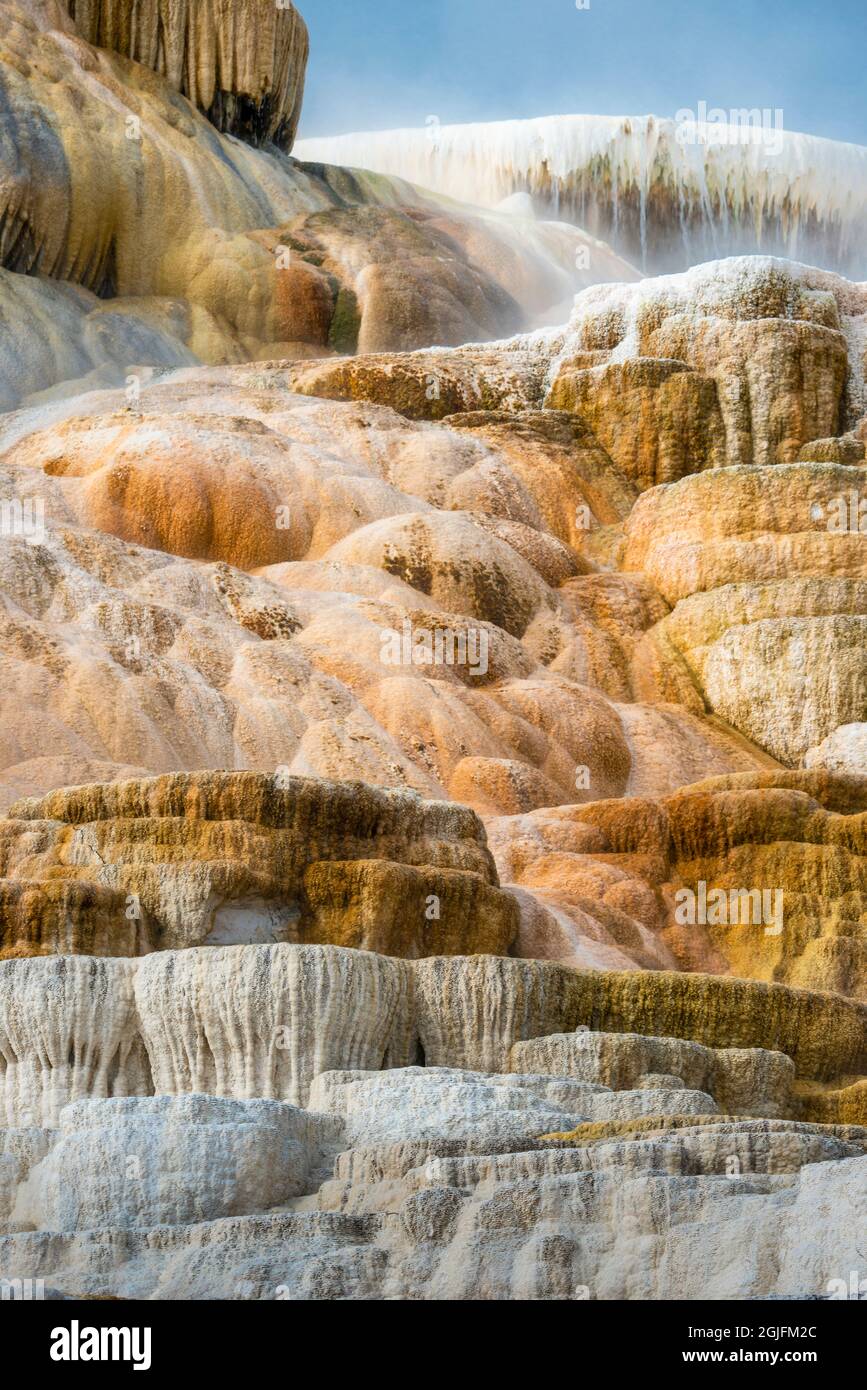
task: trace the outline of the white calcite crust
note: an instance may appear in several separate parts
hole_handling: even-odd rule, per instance
[[[44,1161],[33,1167],[19,1192],[13,1218],[14,1223],[57,1232],[106,1227],[175,1226],[197,1221],[249,1214],[282,1204],[304,1190],[311,1168],[320,1159],[320,1140],[333,1137],[334,1126],[290,1105],[268,1100],[239,1101],[201,1095],[76,1102],[62,1110],[56,1139]]]
[[[5,1277],[42,1278],[65,1293],[189,1299],[678,1299],[828,1296],[832,1282],[854,1268],[867,1202],[867,1129],[716,1115],[710,1097],[674,1090],[613,1092],[568,1078],[478,1074],[452,1069],[410,1068],[382,1073],[337,1072],[319,1076],[310,1101],[332,1109],[304,1111],[277,1101],[233,1101],[201,1095],[78,1102],[62,1111],[59,1130],[42,1136],[48,1153],[19,1185],[12,1218],[0,1230],[0,1269]],[[577,1133],[545,1138],[533,1129],[556,1114],[551,1103],[619,1114],[619,1131],[580,1121]],[[677,1095],[684,1099],[680,1116],[665,1107]],[[0,1166],[1,1177],[17,1161],[10,1154]],[[657,1114],[641,1111],[658,1098]]]
[[[133,989],[137,961],[57,956],[0,962],[0,1121],[19,1127],[55,1125],[62,1106],[79,1099],[148,1094],[152,1091],[150,1071],[139,1031]]]
[[[264,1096],[305,1105],[311,1082],[319,1072],[343,1066],[377,1069],[385,1064],[403,1065],[412,1059],[414,1041],[408,1004],[412,985],[408,964],[371,953],[324,947],[290,947],[275,945],[156,953],[141,962],[136,977],[136,1001],[141,1029],[154,1072],[154,1089],[159,1093],[205,1092],[241,1098]]]
[[[579,221],[591,230],[617,228],[619,200],[623,228],[632,199],[638,204],[639,216],[631,251],[653,263],[669,258],[755,239],[757,227],[765,233],[759,244],[772,244],[794,258],[811,252],[858,257],[858,230],[867,211],[867,148],[778,129],[770,112],[770,125],[760,139],[729,121],[713,128],[706,122],[635,116],[570,115],[474,124],[429,126],[304,139],[295,147],[298,158],[361,167],[404,178],[449,196],[493,206],[517,192],[530,193],[538,205]],[[710,190],[721,193],[723,206],[714,212]]]

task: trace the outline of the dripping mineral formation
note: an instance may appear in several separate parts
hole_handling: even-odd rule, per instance
[[[548,214],[577,222],[650,271],[675,270],[721,252],[774,252],[863,276],[867,271],[863,232],[867,203],[867,148],[786,131],[776,110],[715,113],[711,122],[698,107],[673,119],[579,115],[473,125],[442,125],[302,140],[296,153],[303,159],[346,164],[402,177],[446,195],[492,206],[523,195]]]
[[[0,1279],[38,1279],[65,1296],[165,1299],[718,1299],[827,1297],[862,1262],[867,1203],[867,297],[862,275],[864,151],[786,135],[773,168],[756,148],[684,146],[664,123],[572,120],[478,130],[294,144],[307,54],[304,21],[289,5],[0,0],[0,140],[0,988]],[[712,239],[726,218],[737,250],[771,247],[797,257],[719,256]],[[598,235],[636,259],[683,273],[643,280]]]

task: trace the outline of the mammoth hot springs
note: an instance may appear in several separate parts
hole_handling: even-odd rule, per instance
[[[662,1369],[702,1359],[814,1363],[858,1326],[833,1303],[867,1301],[867,108],[857,68],[867,40],[862,3],[580,0],[0,0],[0,1309],[14,1337],[40,1314],[33,1366],[115,1359],[158,1369],[161,1306],[204,1309],[233,1336],[248,1303],[575,1303],[580,1335],[639,1342],[605,1305],[655,1304]],[[280,1348],[292,1323],[272,1308],[255,1325]]]

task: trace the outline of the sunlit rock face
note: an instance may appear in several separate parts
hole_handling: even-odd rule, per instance
[[[809,267],[767,257],[742,257],[702,264],[681,275],[591,287],[578,294],[567,327],[482,347],[468,346],[443,355],[361,356],[334,362],[299,363],[290,377],[297,390],[334,399],[366,399],[388,404],[411,418],[435,420],[480,408],[511,410],[535,406],[572,413],[640,490],[706,470],[747,465],[831,462],[856,466],[864,460],[857,428],[867,409],[864,381],[867,293],[862,285]]]
[[[723,728],[706,723],[700,706],[649,707],[632,676],[632,656],[644,634],[667,615],[667,605],[641,577],[612,574],[608,554],[635,499],[635,490],[576,417],[542,410],[464,412],[445,425],[409,421],[386,407],[308,399],[289,390],[285,369],[272,365],[197,372],[144,386],[133,409],[119,393],[99,393],[8,418],[2,473],[13,531],[0,557],[9,621],[3,637],[9,717],[3,722],[3,800],[123,775],[227,767],[403,786],[436,800],[450,797],[496,815],[640,790],[665,794],[707,772],[749,771],[764,761]]]
[[[627,799],[588,806],[550,809],[488,822],[490,839],[503,881],[526,890],[551,913],[584,922],[584,934],[602,943],[608,939],[633,952],[639,949],[638,925],[651,932],[681,969],[717,971],[867,999],[867,952],[863,924],[867,892],[863,830],[867,785],[863,777],[815,771],[753,774],[700,781],[662,801]],[[569,931],[550,922],[542,930],[526,912],[517,949],[531,955],[546,941],[551,954],[568,951]]]
[[[260,831],[238,831],[229,869],[207,835],[173,837],[172,866],[115,837],[107,865],[83,852],[72,873],[55,871],[65,834],[36,852],[13,826],[4,887],[6,951],[76,949],[101,954],[244,940],[327,941],[411,955],[490,949],[602,968],[712,969],[863,996],[862,857],[851,828],[830,829],[824,816],[853,815],[816,779],[731,787],[744,855],[734,863],[723,830],[684,875],[669,840],[667,798],[703,778],[813,767],[814,749],[863,718],[864,562],[850,503],[864,471],[857,462],[783,461],[796,453],[855,456],[856,434],[831,435],[859,411],[861,290],[834,276],[764,261],[721,263],[673,280],[587,292],[568,328],[483,347],[177,373],[142,387],[133,402],[107,391],[8,417],[1,465],[14,525],[2,557],[7,673],[2,776],[4,804],[60,786],[212,767],[363,782],[465,803],[496,824],[495,846],[510,903],[464,882],[460,909],[439,924],[423,914],[449,865],[371,867],[309,872],[301,896],[276,892],[267,857],[258,876],[244,867]],[[639,364],[664,332],[684,351],[706,331],[718,346],[702,365],[714,405],[702,428],[734,415],[712,453],[680,458],[696,470],[655,488],[679,415],[660,394],[638,406],[636,439],[618,428],[618,393],[545,406],[546,393],[601,369],[580,367],[581,352]],[[641,864],[580,857],[621,853],[578,816],[564,857],[543,837],[519,859],[501,849],[501,819],[611,799],[654,803]],[[714,889],[785,895],[785,931],[712,920],[679,932],[673,895],[696,879]],[[776,335],[779,373],[744,379],[745,417],[735,412],[729,335],[758,328]],[[844,366],[824,376],[825,347],[798,349],[808,389],[795,393],[785,355],[789,328],[829,335]],[[859,770],[846,753],[829,754],[831,771]],[[780,838],[803,847],[769,856],[763,847]],[[137,922],[125,916],[130,894],[147,907]],[[770,809],[756,820],[751,787]],[[411,931],[394,913],[407,900]]]
[[[172,87],[184,94],[218,129],[257,144],[273,141],[280,148],[291,150],[300,117],[309,44],[306,25],[293,5],[269,0],[245,0],[241,6],[227,6],[216,0],[186,0],[167,6],[155,0],[130,6],[119,0],[66,0],[69,13],[82,37],[99,48],[109,49],[163,74]]]
[[[642,496],[628,522],[624,566],[652,577],[674,609],[650,634],[640,659],[664,675],[657,688],[670,699],[676,687],[698,689],[710,707],[787,766],[804,765],[863,771],[857,739],[837,738],[826,759],[815,752],[840,729],[857,728],[867,702],[867,669],[864,656],[867,625],[867,557],[857,515],[865,471],[859,466],[795,463],[776,467],[741,467],[696,475]],[[850,757],[834,756],[833,747],[850,749]],[[854,527],[848,517],[855,497]]]
[[[493,206],[517,193],[529,195],[540,210],[579,223],[651,274],[676,270],[720,254],[773,253],[863,277],[867,271],[861,232],[867,204],[867,148],[783,130],[781,111],[703,114],[697,111],[678,113],[681,119],[572,115],[471,125],[421,125],[417,128],[301,140],[296,153],[304,159],[341,163],[407,179],[453,197]]]
[[[394,350],[499,338],[524,327],[565,320],[576,289],[595,282],[636,278],[629,264],[577,227],[460,206],[397,180],[290,161],[273,141],[290,142],[300,105],[307,31],[291,6],[260,0],[239,6],[187,0],[169,7],[76,0],[74,23],[59,3],[5,0],[0,5],[0,108],[10,114],[0,125],[0,271],[0,365],[0,408],[7,409],[67,382],[66,392],[124,383],[147,367],[295,359],[362,350]]]
[[[863,723],[841,724],[819,744],[808,751],[804,764],[809,768],[823,767],[833,771],[849,768],[862,775],[867,776],[867,724]]]
[[[95,955],[139,955],[154,949],[260,941],[327,942],[411,957],[451,950],[507,953],[517,933],[518,907],[513,897],[500,891],[481,824],[471,812],[443,803],[425,803],[411,794],[279,776],[273,778],[247,773],[186,776],[87,787],[16,805],[0,828],[4,859],[2,955],[19,956],[78,951]]]
[[[639,696],[715,713],[784,765],[797,767],[836,730],[861,723],[867,699],[863,662],[865,505],[860,421],[864,413],[864,289],[839,277],[777,260],[740,258],[634,286],[598,287],[579,294],[569,327],[559,334],[514,339],[500,349],[468,347],[440,356],[436,369],[430,355],[366,357],[295,366],[290,379],[299,391],[340,399],[384,401],[407,416],[478,428],[470,418],[480,405],[515,421],[520,409],[572,417],[582,434],[581,451],[601,450],[609,481],[617,474],[648,495],[641,497],[626,523],[626,545],[582,547],[587,558],[647,579],[675,610],[650,622],[629,657],[631,687]],[[577,581],[559,588],[573,590],[583,609],[589,600],[589,583]]]
[[[864,413],[864,327],[867,302],[865,287],[826,273],[764,257],[741,257],[696,267],[683,275],[647,280],[636,286],[590,289],[578,297],[547,401],[550,406],[572,409],[587,420],[616,462],[646,487],[706,469],[747,464],[760,465],[795,462],[809,441],[844,434]]]

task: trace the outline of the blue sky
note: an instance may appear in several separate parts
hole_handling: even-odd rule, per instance
[[[867,106],[863,74],[867,35],[867,0],[590,0],[590,10],[577,10],[575,0],[294,0],[310,27],[312,49],[301,134],[307,136],[423,123],[428,115],[437,115],[443,123],[573,113],[672,115],[705,99],[709,106],[782,108],[785,128],[867,144]]]

